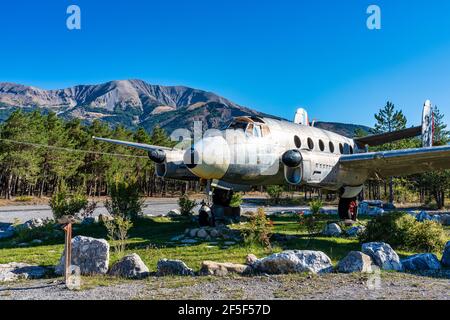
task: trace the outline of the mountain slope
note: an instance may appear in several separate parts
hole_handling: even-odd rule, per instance
[[[39,109],[45,112],[55,111],[59,116],[67,119],[78,118],[86,122],[90,122],[97,118],[114,125],[120,124],[130,127],[142,126],[150,131],[154,126],[158,125],[170,132],[178,128],[191,128],[194,121],[203,121],[204,127],[219,128],[233,117],[245,115],[262,115],[261,113],[239,105],[227,99],[213,93],[182,86],[170,86],[152,85],[140,80],[119,80],[96,85],[81,85],[69,88],[57,90],[44,90],[34,87],[11,83],[0,83],[0,122],[5,120],[14,110],[21,109],[28,111]],[[349,136],[353,136],[357,126],[341,124],[320,122],[317,126]]]

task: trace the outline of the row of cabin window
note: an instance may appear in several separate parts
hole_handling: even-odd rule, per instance
[[[344,154],[345,150],[346,152],[346,146],[350,154],[354,153],[353,147],[347,144],[345,144],[339,143],[339,150],[340,154]],[[299,149],[300,149],[302,145],[301,140],[298,136],[295,136],[294,139],[295,146]],[[310,138],[307,139],[308,149],[313,150],[315,146],[314,141]],[[325,146],[324,142],[320,139],[319,140],[319,148],[321,152],[325,151]],[[334,144],[331,140],[329,143],[329,149],[330,153],[334,153],[335,152],[335,148]]]

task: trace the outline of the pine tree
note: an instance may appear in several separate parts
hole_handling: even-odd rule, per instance
[[[384,107],[379,110],[378,114],[375,114],[375,118],[377,122],[375,124],[375,132],[380,134],[383,133],[387,133],[399,130],[405,129],[407,122],[406,118],[401,110],[396,110],[395,106],[392,102],[388,101]],[[397,143],[390,143],[380,147],[380,149],[385,150],[391,150],[401,148],[401,144]],[[391,204],[394,202],[393,183],[393,179],[392,176],[389,180],[389,201]]]

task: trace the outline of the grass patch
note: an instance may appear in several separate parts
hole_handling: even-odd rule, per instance
[[[184,233],[185,229],[195,227],[195,223],[184,217],[172,219],[163,217],[142,219],[136,222],[134,226],[130,231],[127,243],[126,253],[138,253],[149,268],[151,272],[155,272],[157,261],[162,258],[183,260],[189,266],[198,272],[202,261],[207,260],[222,262],[244,263],[247,254],[252,253],[259,257],[263,257],[275,252],[297,249],[302,250],[317,250],[325,252],[335,264],[352,250],[360,250],[361,246],[357,239],[345,238],[331,238],[316,236],[309,240],[306,230],[298,224],[297,216],[282,215],[269,218],[274,222],[274,232],[281,235],[296,236],[287,241],[273,242],[271,250],[256,246],[246,246],[241,243],[225,247],[222,240],[217,245],[213,245],[208,242],[200,242],[193,245],[185,246],[178,242],[171,242],[170,238]],[[0,264],[12,262],[21,262],[47,266],[53,266],[57,264],[64,248],[63,238],[46,241],[42,244],[19,249],[14,241],[0,241]],[[74,230],[74,236],[79,235],[89,236],[97,238],[107,238],[105,226],[98,224],[88,226],[77,225]],[[114,279],[107,277],[84,279],[87,286],[101,285],[102,282],[110,284]],[[188,277],[178,280],[173,280],[173,286],[184,286],[192,280]],[[329,221],[338,221],[337,216],[320,216],[319,223],[325,224]],[[399,256],[404,257],[416,253],[398,250]],[[117,261],[118,257],[112,252],[111,257],[111,264]],[[450,241],[450,228],[446,226],[447,238]],[[243,225],[237,224],[230,227],[238,229]],[[362,217],[363,221],[369,219]]]

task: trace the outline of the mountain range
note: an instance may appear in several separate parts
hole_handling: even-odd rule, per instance
[[[219,128],[233,117],[247,115],[271,116],[237,104],[214,93],[182,86],[165,86],[149,84],[141,80],[119,80],[96,85],[80,85],[65,89],[51,90],[45,90],[30,86],[5,82],[0,84],[0,122],[5,120],[14,111],[18,109],[29,111],[38,109],[44,112],[53,111],[63,118],[67,119],[78,118],[88,123],[95,119],[99,119],[113,125],[121,124],[130,128],[141,126],[150,131],[158,125],[170,132],[178,128],[191,128],[194,121],[203,121],[205,127],[212,128]],[[368,132],[372,131],[368,127],[350,124],[319,122],[315,126],[352,137],[358,128]]]

